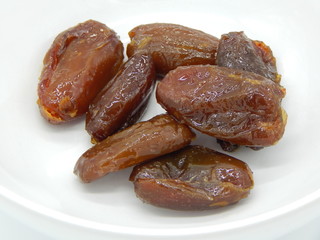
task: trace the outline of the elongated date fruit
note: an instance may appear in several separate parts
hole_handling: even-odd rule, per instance
[[[151,53],[156,66],[157,73],[160,75],[164,75],[169,71],[179,66],[202,64],[215,64],[215,57],[219,41],[218,38],[198,30],[175,24],[161,23],[154,23],[152,24],[140,25],[136,27],[129,32],[129,36],[131,40],[127,47],[127,54],[129,57],[138,52],[147,52]]]
[[[89,110],[86,115],[86,129],[92,137],[94,143],[101,141],[121,128],[134,123],[130,120],[133,118],[139,118],[136,114],[144,113],[141,108],[144,108],[153,88],[155,81],[155,71],[153,61],[150,55],[140,53],[133,56],[122,66],[117,74],[96,97],[93,102],[89,107]]]
[[[254,184],[252,172],[246,163],[242,161],[232,157],[201,146],[188,146],[180,150],[157,158],[148,162],[135,166],[130,176],[130,180],[133,181],[136,194],[142,201],[160,207],[178,210],[206,210],[229,205],[235,203],[248,196]]]
[[[89,105],[97,94],[108,82],[115,74],[122,63],[123,59],[123,45],[117,36],[116,33],[105,25],[96,21],[88,20],[59,34],[55,39],[51,47],[46,54],[43,63],[43,68],[38,86],[38,103],[42,116],[51,123],[56,124],[68,121],[84,114],[88,109]]]
[[[276,82],[280,83],[281,75],[277,74],[276,60],[269,46],[261,41],[254,41],[250,39],[242,32],[230,32],[230,33],[222,35],[219,44],[217,52],[216,62],[218,66],[226,67],[231,68],[243,70],[259,74]]]
[[[177,119],[202,132],[222,140],[232,142],[230,143],[254,147],[263,147],[275,144],[282,136],[284,132],[286,123],[286,114],[281,105],[282,98],[285,96],[285,89],[278,84],[269,79],[257,74],[245,71],[215,66],[199,66],[192,66],[180,67],[168,73],[162,81],[157,86],[156,96],[159,103],[172,115]]]
[[[84,182],[90,182],[103,176],[111,172],[117,171],[151,159],[177,150],[189,144],[194,139],[195,135],[189,128],[189,127],[176,121],[167,114],[159,115],[147,121],[137,123],[115,134],[96,144],[82,155],[77,162],[73,172]]]

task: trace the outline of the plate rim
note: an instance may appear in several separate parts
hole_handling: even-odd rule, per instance
[[[36,203],[0,185],[0,196],[16,206],[22,207],[24,209],[37,214],[42,218],[47,218],[57,222],[70,224],[75,227],[79,227],[83,229],[88,229],[106,233],[121,234],[128,234],[134,236],[142,236],[146,237],[151,236],[159,236],[163,237],[178,236],[187,236],[199,234],[209,234],[229,231],[241,228],[249,227],[255,225],[262,224],[272,219],[278,218],[287,214],[293,213],[304,207],[311,205],[318,201],[320,204],[320,188],[305,196],[288,204],[260,214],[242,219],[233,221],[226,223],[221,223],[213,226],[191,227],[160,228],[148,227],[150,228],[134,227],[122,226],[105,223],[100,223],[93,220],[88,220],[78,217],[69,215],[58,210],[52,209],[39,203]]]

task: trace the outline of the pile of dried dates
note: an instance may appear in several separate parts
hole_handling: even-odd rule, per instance
[[[284,133],[287,116],[281,105],[286,90],[280,84],[281,77],[277,72],[276,61],[270,48],[262,42],[249,39],[243,32],[232,32],[222,35],[220,39],[198,30],[174,24],[158,23],[137,26],[128,33],[131,40],[126,49],[128,59],[124,62],[124,47],[116,33],[105,25],[96,21],[88,20],[59,34],[46,54],[38,88],[38,103],[42,116],[51,123],[58,124],[70,121],[85,114],[86,118],[86,130],[90,134],[93,147],[84,152],[75,164],[74,173],[84,182],[90,182],[102,177],[109,173],[134,166],[130,178],[133,183],[136,194],[142,201],[156,206],[178,210],[204,210],[229,205],[247,197],[254,184],[252,172],[246,163],[238,159],[202,146],[190,145],[197,135],[192,130],[214,137],[225,151],[233,151],[239,146],[246,146],[256,150],[276,144]],[[155,87],[157,102],[166,110],[166,114],[160,114],[147,121],[139,122]]]

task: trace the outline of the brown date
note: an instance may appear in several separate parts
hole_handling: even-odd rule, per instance
[[[215,64],[215,57],[219,41],[216,37],[210,35],[198,30],[175,24],[159,23],[154,23],[152,24],[140,25],[131,30],[129,33],[131,40],[127,47],[127,54],[129,57],[138,52],[147,52],[151,53],[155,64],[157,73],[163,75],[179,66],[185,65],[208,64]]]
[[[43,67],[38,86],[38,104],[42,115],[50,122],[55,124],[65,122],[73,119],[84,114],[88,110],[88,106],[96,95],[115,74],[122,63],[123,59],[123,45],[117,36],[116,33],[105,25],[96,21],[88,20],[61,33],[56,37],[51,47],[46,54],[43,63]]]
[[[242,32],[230,32],[230,33],[222,35],[219,44],[217,52],[216,62],[218,66],[226,67],[231,68],[243,70],[259,74],[276,82],[280,82],[281,76],[277,72],[276,64],[276,60],[271,50],[267,45],[260,41],[254,41],[250,39]]]
[[[78,160],[74,169],[74,173],[79,176],[83,182],[90,182],[103,176],[111,172],[117,171],[168,153],[179,149],[189,144],[196,135],[185,125],[177,122],[167,114],[159,115],[147,121],[137,123],[113,135],[98,143],[84,153]]]
[[[147,104],[147,101],[153,89],[155,81],[155,73],[153,61],[150,55],[140,53],[133,56],[122,66],[117,74],[96,97],[89,107],[89,110],[86,115],[86,129],[92,137],[94,143],[101,141],[121,128],[126,127],[134,123],[132,119],[137,120],[142,113]]]
[[[188,146],[180,150],[157,158],[148,162],[135,166],[129,179],[133,181],[136,194],[142,201],[160,207],[178,210],[205,210],[229,205],[235,203],[248,196],[254,184],[252,173],[247,164],[237,159],[232,157],[201,146]]]
[[[239,147],[239,145],[237,144],[233,144],[233,143],[218,139],[216,139],[217,142],[223,150],[228,152],[232,152],[238,149]]]
[[[216,62],[218,66],[238,69],[256,73],[259,74],[276,82],[280,82],[281,76],[277,72],[276,64],[276,60],[271,50],[267,45],[260,41],[254,41],[250,39],[242,32],[230,32],[230,33],[222,35],[219,44],[217,52]],[[220,145],[222,149],[226,151],[231,152],[237,149],[238,145],[218,139],[216,140]],[[251,148],[255,150],[257,148]]]
[[[182,122],[206,134],[231,143],[253,147],[260,147],[269,146],[275,144],[283,135],[286,123],[286,113],[281,107],[281,101],[285,94],[285,89],[278,84],[269,79],[257,74],[245,71],[216,66],[202,65],[190,66],[179,67],[175,70],[169,72],[161,82],[157,86],[156,96],[158,101],[167,112]]]

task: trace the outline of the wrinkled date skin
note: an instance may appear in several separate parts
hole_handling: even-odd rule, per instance
[[[164,75],[169,71],[179,66],[202,64],[215,64],[215,57],[219,41],[216,37],[212,36],[201,31],[175,24],[157,23],[141,25],[131,30],[129,34],[131,41],[127,47],[127,54],[129,57],[138,52],[147,52],[151,53],[156,66],[157,73],[160,75]]]
[[[286,113],[281,107],[281,101],[285,94],[285,89],[278,84],[260,75],[245,71],[215,66],[199,66],[191,66],[179,67],[167,74],[165,78],[158,84],[156,94],[157,100],[167,112],[180,121],[206,134],[231,143],[253,147],[263,147],[275,144],[283,135],[286,123]]]
[[[54,41],[43,61],[44,65],[38,86],[38,104],[42,115],[51,123],[56,124],[68,121],[84,114],[88,109],[89,105],[97,94],[115,74],[122,63],[123,59],[123,45],[117,36],[115,32],[103,24],[92,20],[88,20],[59,34]]]
[[[83,182],[90,182],[103,176],[111,172],[117,171],[151,159],[177,150],[189,144],[195,138],[195,134],[190,130],[188,126],[179,123],[166,114],[162,115],[159,115],[147,121],[137,123],[109,137],[93,146],[80,157],[74,169],[74,173],[79,176]]]
[[[246,36],[243,32],[230,32],[230,33],[222,35],[219,44],[217,52],[216,62],[218,66],[226,67],[231,68],[243,70],[259,74],[276,82],[280,83],[281,76],[277,72],[276,64],[276,60],[271,50],[267,45],[260,41],[253,41]]]
[[[282,76],[277,73],[276,60],[271,50],[267,45],[260,41],[254,41],[250,39],[242,32],[230,32],[230,33],[222,35],[218,46],[216,62],[218,66],[238,69],[256,73],[261,75],[274,81],[279,83]],[[231,152],[235,150],[240,146],[235,144],[218,139],[217,141],[221,148],[225,151]],[[251,148],[257,150],[261,148]]]
[[[117,74],[97,96],[89,107],[89,110],[86,115],[86,129],[91,136],[92,136],[93,142],[99,142],[120,129],[134,123],[131,119],[139,119],[139,115],[143,113],[142,108],[146,108],[146,103],[152,91],[155,81],[155,70],[151,55],[139,54],[133,56],[122,66]]]
[[[129,179],[133,181],[136,194],[142,201],[160,207],[178,210],[206,210],[229,205],[235,203],[248,196],[254,184],[252,173],[247,164],[237,159],[204,147],[198,146],[188,146],[180,150],[166,155],[145,163],[135,166]]]

